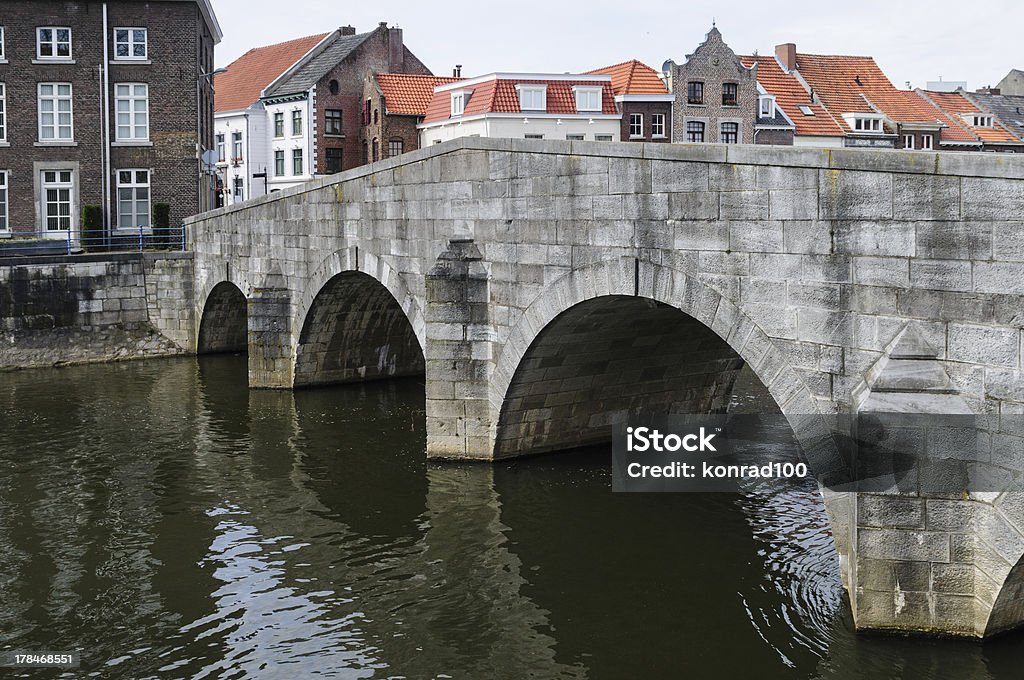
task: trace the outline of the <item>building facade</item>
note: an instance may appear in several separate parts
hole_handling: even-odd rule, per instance
[[[594,70],[587,73],[611,76],[617,110],[621,116],[620,129],[620,140],[659,143],[670,143],[672,139],[672,113],[674,98],[661,78],[654,69],[635,59],[622,63]]]
[[[369,103],[363,114],[366,120],[362,132],[363,156],[366,162],[370,162],[420,148],[418,124],[425,118],[435,88],[462,80],[461,76],[444,77],[421,75],[384,73],[368,76],[365,81],[364,101]]]
[[[169,203],[172,225],[211,206],[211,178],[204,174],[201,153],[212,146],[212,90],[210,86],[214,48],[223,36],[209,0],[95,1],[5,0],[0,18],[0,238],[36,232],[50,238],[78,238],[83,205],[101,206],[106,237],[151,228],[154,203]]]

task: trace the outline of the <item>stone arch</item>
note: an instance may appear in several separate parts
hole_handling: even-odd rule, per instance
[[[973,527],[966,523],[962,527],[963,531],[973,530],[975,537],[975,591],[976,604],[982,607],[989,606],[988,616],[984,619],[984,629],[976,632],[988,636],[1019,627],[1024,621],[1024,482],[1017,482],[1009,489],[1000,493],[992,504],[978,503],[973,514]]]
[[[197,343],[197,354],[206,354],[235,352],[246,353],[248,348],[248,322],[247,301],[243,292],[231,281],[221,281],[212,287],[205,298],[199,327]]]
[[[323,285],[312,299],[302,324],[295,352],[294,387],[423,375],[425,368],[423,349],[408,317],[390,290],[375,277],[359,271],[347,270],[336,274]]]

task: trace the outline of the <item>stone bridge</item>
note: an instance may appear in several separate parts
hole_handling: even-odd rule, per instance
[[[764,384],[812,460],[833,460],[836,446],[827,419],[835,414],[902,412],[994,415],[996,426],[978,435],[994,466],[1014,480],[1024,465],[1021,359],[1024,318],[1024,159],[1004,155],[802,149],[748,146],[619,144],[463,138],[199,216],[188,222],[195,253],[195,351],[248,351],[251,387],[286,388],[404,376],[426,376],[427,456],[491,460],[608,442],[613,424],[640,413],[709,413],[725,409],[736,374],[746,364]],[[965,487],[960,493],[865,494],[823,492],[858,628],[987,636],[1024,623],[1024,492],[972,493]]]

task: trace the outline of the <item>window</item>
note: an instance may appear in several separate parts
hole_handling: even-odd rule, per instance
[[[233,180],[233,195],[240,200],[244,200],[244,181],[242,177],[235,177]]]
[[[114,55],[117,60],[144,60],[148,58],[147,29],[143,28],[114,28]]]
[[[363,114],[363,124],[368,125],[370,124],[371,100],[367,99],[365,103]]]
[[[542,134],[525,134],[524,137],[526,139],[544,139],[544,135]]]
[[[584,134],[566,134],[566,140],[575,141],[582,141],[586,138]]]
[[[226,151],[225,134],[219,133],[215,135],[216,146],[218,157],[218,162],[226,162]]]
[[[772,118],[775,114],[775,99],[771,96],[763,96],[759,98],[759,116],[763,118]]]
[[[41,173],[42,177],[42,201],[44,229],[48,231],[66,231],[70,229],[72,224],[72,213],[73,170],[46,170]]]
[[[379,160],[379,143],[376,137],[372,141],[372,161],[375,162]]]
[[[694,143],[703,143],[705,140],[705,123],[698,121],[688,121],[686,125],[686,134],[687,142]]]
[[[148,84],[130,84],[120,83],[115,85],[115,94],[117,118],[116,125],[116,137],[118,141],[145,141],[149,139],[148,120]]]
[[[0,83],[0,141],[6,141],[6,91],[4,83]]]
[[[232,132],[232,161],[240,161],[243,159],[242,142],[242,134],[239,130],[238,132]]]
[[[5,55],[5,46],[4,27],[0,26],[0,60],[5,60],[6,56]]]
[[[989,128],[993,127],[992,116],[980,115],[974,115],[972,124],[974,127],[978,127]]]
[[[148,170],[119,170],[117,179],[118,227],[123,229],[128,228],[148,228],[150,224],[150,178]]]
[[[736,106],[738,103],[737,99],[738,87],[737,83],[723,83],[722,96],[722,106]]]
[[[635,113],[630,114],[629,133],[631,138],[643,136],[643,114]]]
[[[339,136],[343,134],[342,121],[342,110],[325,110],[325,134]]]
[[[738,143],[738,123],[732,122],[722,122],[720,132],[721,142],[727,144],[734,144]]]
[[[292,162],[293,166],[292,170],[292,174],[296,176],[302,175],[304,173],[303,162],[303,149],[294,149],[293,152]]]
[[[690,81],[687,85],[687,103],[693,105],[704,105],[704,83],[697,81]]]
[[[332,79],[329,83],[328,89],[331,95],[338,95],[340,90],[339,82],[335,79]]]
[[[379,113],[377,109],[374,109],[373,114],[373,123],[376,125],[378,122],[378,113]]]
[[[284,112],[278,112],[274,114],[274,138],[284,138]]]
[[[903,147],[906,149],[913,150],[915,147],[915,138],[913,134],[908,134],[903,136]]]
[[[520,111],[546,111],[546,86],[521,85],[517,85],[519,95]]]
[[[73,140],[72,87],[70,83],[39,83],[38,88],[39,132],[39,141]]]
[[[8,197],[7,190],[8,186],[7,179],[7,171],[0,171],[0,232],[5,232],[9,231],[8,218]]]
[[[666,136],[665,119],[665,114],[659,114],[651,114],[651,131],[652,137],[660,137],[662,138]]]
[[[302,136],[302,113],[299,109],[292,112],[292,136]]]
[[[369,163],[369,158],[368,143],[364,141],[362,145],[362,165]],[[439,143],[439,141],[435,141],[435,143]]]
[[[854,120],[854,130],[860,132],[866,132],[879,133],[882,131],[880,118],[876,118],[856,117]]]
[[[452,94],[451,97],[451,117],[463,115],[465,107],[465,93],[460,91]]]
[[[333,174],[342,171],[343,150],[339,148],[328,148],[325,150],[326,170],[327,174]]]
[[[41,60],[66,60],[71,58],[71,29],[67,27],[38,27],[37,32],[37,57]]]
[[[577,112],[602,112],[602,95],[603,89],[595,87],[575,87],[576,108]]]
[[[805,104],[800,104],[799,108],[802,114],[806,116],[813,116],[815,115],[813,111],[810,106]]]
[[[280,177],[285,175],[285,165],[284,150],[275,150],[274,157],[275,176]]]
[[[595,137],[595,141],[602,142],[609,142],[613,141],[613,136],[605,134],[596,134]]]
[[[929,150],[933,149],[933,135],[929,134],[926,134],[921,136],[921,148],[924,150]]]
[[[393,139],[388,141],[388,157],[394,157],[400,155],[404,152],[404,141],[400,139]]]

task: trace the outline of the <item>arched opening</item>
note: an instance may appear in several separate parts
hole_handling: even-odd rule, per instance
[[[576,448],[610,441],[614,424],[636,416],[724,412],[743,360],[730,346],[705,325],[676,308],[651,299],[633,296],[607,295],[581,302],[556,317],[540,332],[523,357],[507,391],[499,419],[495,452],[500,457]]]
[[[201,319],[197,350],[198,354],[233,353],[246,353],[248,345],[247,301],[241,290],[231,282],[224,281],[216,285],[208,296]]]
[[[406,314],[387,288],[366,273],[350,271],[336,275],[328,281],[315,297],[303,324],[296,356],[295,387],[424,375],[425,366],[423,351]]]

